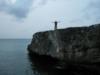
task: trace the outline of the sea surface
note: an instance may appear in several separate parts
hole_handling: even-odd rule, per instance
[[[29,39],[0,39],[0,75],[34,75],[33,72],[32,68],[31,70],[31,64],[30,66],[31,62],[29,60],[27,48],[28,44],[32,41]]]

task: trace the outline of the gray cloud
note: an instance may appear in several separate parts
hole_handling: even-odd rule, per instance
[[[83,12],[85,11],[85,18],[88,19],[94,19],[95,21],[99,21],[100,23],[100,0],[90,0],[90,1],[89,5],[85,8]]]
[[[16,0],[16,3],[14,4],[9,3],[8,0],[0,0],[0,11],[2,11],[15,16],[18,18],[22,18],[26,17],[30,10],[31,5],[32,7],[33,1],[34,0]]]
[[[35,4],[37,8],[37,6],[45,5],[46,4],[48,0],[16,0],[16,3],[15,4],[11,4],[7,1],[11,1],[9,0],[0,0],[0,11],[2,11],[15,16],[18,18],[25,18],[27,15],[31,10],[30,8],[33,6],[33,8]],[[33,3],[33,1],[34,1],[34,2]]]
[[[84,8],[82,9],[80,13],[81,13],[81,16],[78,18],[71,21],[71,22],[76,23],[74,22],[79,22],[81,24],[82,23],[86,24],[84,23],[89,24],[94,24],[92,23],[96,24],[94,23],[100,23],[100,0],[86,0],[87,1],[83,4],[86,4]],[[85,0],[84,0],[84,1],[85,1]]]
[[[45,5],[48,1],[49,0],[16,0],[16,3],[14,4],[9,3],[11,2],[7,2],[11,0],[0,0],[0,12],[2,12],[2,11],[7,13],[8,14],[13,15],[18,18],[22,18],[21,19],[26,17],[28,14],[32,9],[31,9],[33,5],[33,9],[41,6],[41,5]],[[53,1],[54,0],[52,0],[52,1]]]

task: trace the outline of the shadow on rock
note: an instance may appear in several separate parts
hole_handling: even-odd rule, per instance
[[[33,55],[33,53],[29,53],[29,55],[28,53],[29,59],[31,63],[31,65],[33,72],[34,75],[86,75],[84,74],[91,75],[100,75],[100,63],[90,64],[91,63],[85,64],[87,63],[81,64],[75,63],[77,64],[73,63],[75,64],[70,63],[66,63],[68,64],[61,62],[60,62],[56,59],[54,59],[48,56],[40,56],[34,53]]]

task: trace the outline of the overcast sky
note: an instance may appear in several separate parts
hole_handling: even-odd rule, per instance
[[[88,26],[92,24],[100,23],[100,0],[0,0],[0,38],[32,38],[32,35],[37,32],[41,31],[50,30],[54,29],[53,21],[58,20],[60,22],[58,26],[60,27],[58,28],[63,28],[79,26]]]

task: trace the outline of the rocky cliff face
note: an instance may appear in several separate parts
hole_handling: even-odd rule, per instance
[[[96,24],[98,25],[94,25],[87,27],[77,27],[64,29],[60,29],[53,31],[39,32],[33,35],[33,38],[31,43],[28,47],[28,50],[32,52],[36,53],[40,55],[47,55],[52,57],[57,58],[61,60],[67,61],[80,62],[100,62],[100,24]]]

